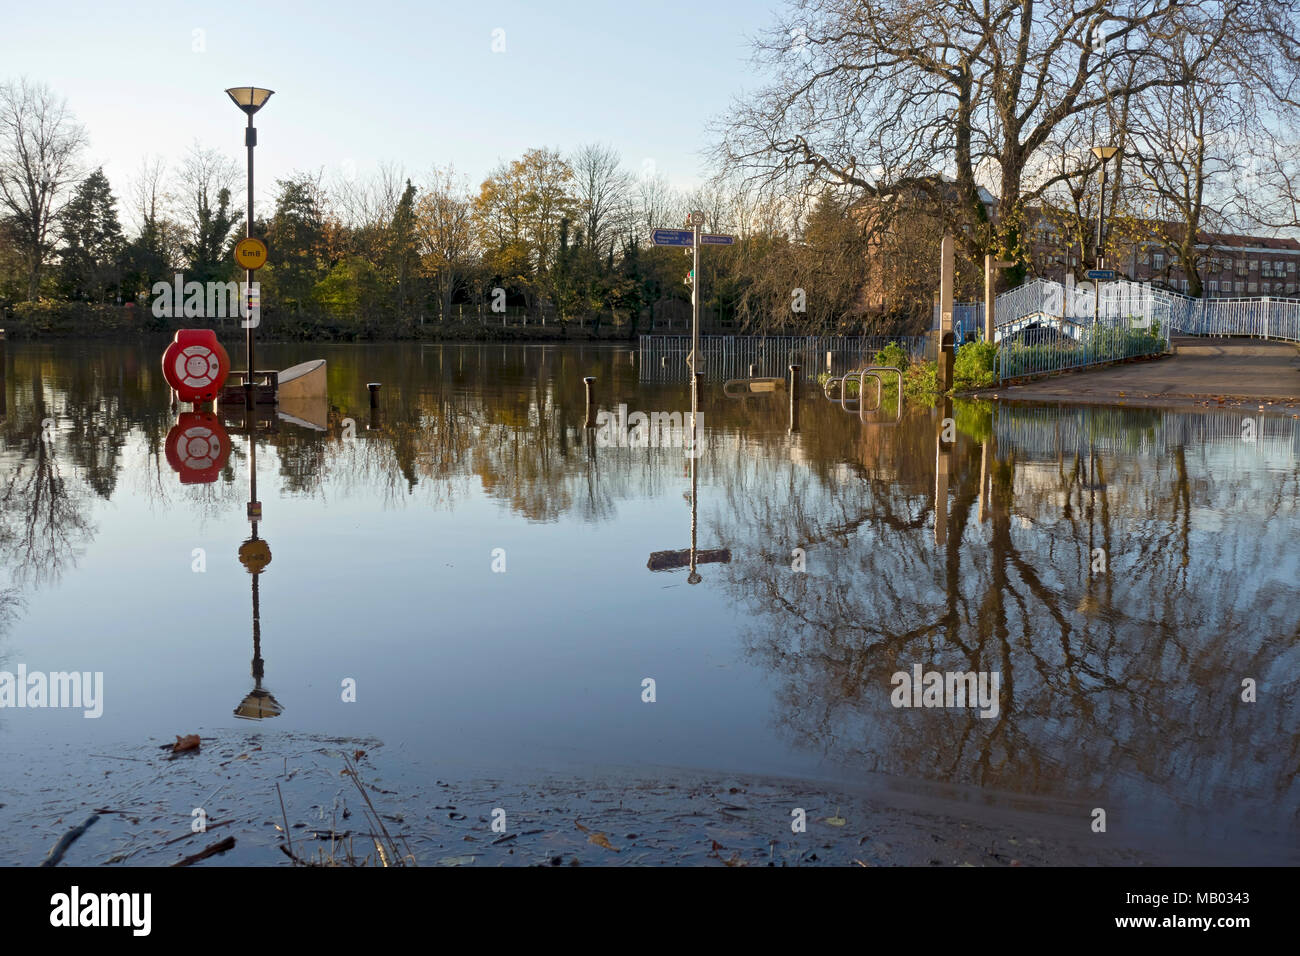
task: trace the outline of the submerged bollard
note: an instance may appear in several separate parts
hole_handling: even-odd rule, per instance
[[[789,386],[789,432],[793,434],[799,432],[799,409],[798,405],[799,399],[801,365],[793,364],[789,366],[790,381]]]
[[[594,399],[594,386],[596,379],[594,376],[587,376],[583,379],[585,387],[585,398],[586,406],[585,427],[592,428],[596,426],[596,411]]]
[[[372,382],[367,385],[369,392],[370,406],[373,410],[379,408],[378,393],[382,383]]]

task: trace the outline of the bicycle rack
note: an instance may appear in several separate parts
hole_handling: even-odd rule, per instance
[[[892,426],[900,424],[903,405],[903,381],[901,369],[892,367],[869,367],[858,372],[859,382],[859,418],[862,423],[884,426]],[[898,400],[895,420],[891,422],[877,421],[870,421],[865,416],[865,412],[879,410],[882,404],[882,378],[880,373],[892,373],[897,377],[898,391]],[[865,385],[865,379],[869,375],[876,379],[877,387],[877,400],[875,408],[867,409],[861,399],[864,393]]]

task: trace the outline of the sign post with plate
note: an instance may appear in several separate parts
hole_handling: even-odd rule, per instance
[[[687,216],[686,229],[658,228],[651,230],[652,244],[683,248],[693,255],[693,268],[685,279],[692,289],[692,346],[688,361],[692,376],[692,394],[695,395],[697,366],[697,357],[699,353],[700,259],[700,248],[705,245],[729,246],[734,244],[736,236],[727,234],[704,234],[702,230],[706,215],[701,211],[693,211]]]

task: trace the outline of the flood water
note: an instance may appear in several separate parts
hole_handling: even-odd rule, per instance
[[[526,775],[559,769],[684,767],[938,789],[969,801],[1107,810],[1128,832],[1237,847],[1242,857],[1299,847],[1300,511],[1300,409],[1182,411],[959,405],[863,423],[810,389],[792,434],[785,392],[734,400],[710,383],[700,403],[705,443],[695,468],[681,448],[606,447],[584,428],[583,376],[594,375],[601,408],[688,413],[690,391],[682,382],[643,382],[634,349],[591,346],[261,345],[258,365],[282,368],[316,356],[328,359],[330,406],[256,427],[257,537],[272,555],[258,575],[246,570],[252,454],[242,411],[225,422],[231,453],[203,482],[183,483],[164,452],[174,422],[156,346],[9,343],[0,431],[0,670],[103,672],[103,717],[65,708],[0,710],[0,750],[8,767],[71,744],[88,752],[246,724],[234,712],[262,713],[260,730],[377,737],[399,750],[414,772]],[[998,672],[999,708],[989,717],[970,707],[894,707],[892,674],[922,670]],[[690,548],[694,508],[697,547],[731,558],[651,571],[651,554]],[[366,382],[381,382],[379,413],[369,411]]]

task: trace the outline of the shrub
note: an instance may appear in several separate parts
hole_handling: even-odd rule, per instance
[[[987,342],[970,342],[957,349],[954,365],[954,386],[959,389],[980,388],[989,387],[996,384],[996,367],[997,345]]]
[[[907,367],[904,373],[904,392],[908,399],[917,402],[933,405],[939,396],[938,369],[937,363],[922,361]]]
[[[875,365],[880,366],[896,368],[906,372],[910,364],[909,354],[896,342],[890,342],[876,353],[873,361]]]

